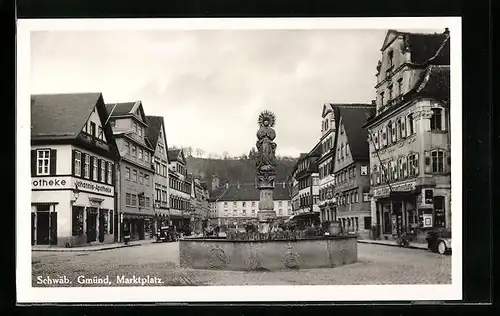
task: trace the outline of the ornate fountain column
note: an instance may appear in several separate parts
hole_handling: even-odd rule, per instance
[[[275,124],[275,114],[269,111],[263,111],[259,116],[258,123],[260,127],[257,133],[257,141],[256,145],[257,149],[256,170],[256,179],[257,187],[260,192],[260,199],[258,205],[258,210],[259,232],[266,233],[270,231],[270,224],[276,217],[276,213],[274,209],[273,193],[275,185],[276,171],[276,165],[277,163],[275,155],[276,145],[273,141],[276,136],[275,130],[273,128]]]

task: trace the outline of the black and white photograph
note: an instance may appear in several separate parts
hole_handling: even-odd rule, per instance
[[[462,298],[461,113],[461,18],[425,18],[225,19],[41,20],[19,21],[17,120],[17,192],[16,229],[18,301],[32,302],[183,301],[336,301],[457,300]]]

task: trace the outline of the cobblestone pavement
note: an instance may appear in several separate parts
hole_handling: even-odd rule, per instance
[[[184,269],[178,267],[179,258],[178,251],[178,243],[153,243],[140,246],[93,252],[32,252],[32,286],[49,286],[37,283],[38,279],[56,278],[65,276],[69,282],[62,286],[103,286],[102,284],[94,285],[78,284],[78,276],[103,278],[109,276],[111,283],[104,286],[128,286],[124,284],[116,284],[117,276],[131,277],[135,276],[161,279],[162,283],[152,284],[143,284],[148,286],[157,285],[169,286],[176,285],[340,285],[389,284],[442,284],[451,283],[451,256],[444,256],[428,251],[367,244],[358,244],[358,263],[333,268],[262,272],[244,272]]]

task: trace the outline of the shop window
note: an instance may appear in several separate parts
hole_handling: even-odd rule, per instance
[[[72,211],[72,236],[82,236],[84,233],[84,218],[83,220],[84,212],[84,208],[79,206],[73,206]]]
[[[433,114],[432,115],[430,119],[431,120],[430,123],[431,130],[442,130],[442,114],[443,110],[441,109],[432,109]]]
[[[446,226],[445,219],[445,197],[443,196],[434,196],[434,225],[436,227],[444,228]]]

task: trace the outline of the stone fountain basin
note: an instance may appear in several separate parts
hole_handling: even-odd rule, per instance
[[[357,262],[357,236],[327,236],[293,240],[270,240],[260,241],[213,239],[185,239],[179,241],[180,263],[181,268],[254,271],[265,271],[295,269],[324,268],[331,268]]]

